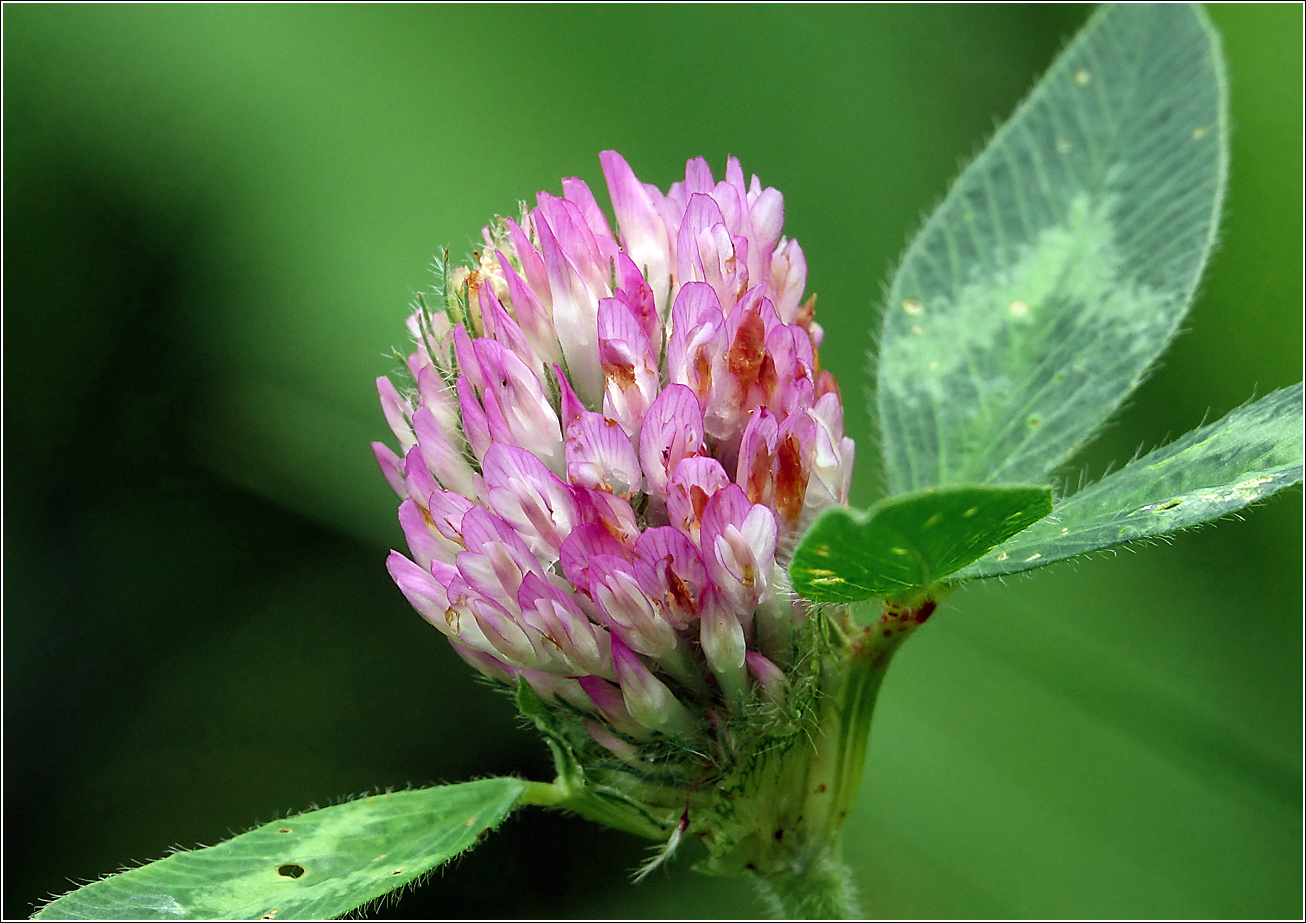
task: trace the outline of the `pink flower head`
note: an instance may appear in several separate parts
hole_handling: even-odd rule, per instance
[[[417,347],[408,359],[409,389],[378,378],[382,406],[402,453],[374,445],[384,475],[403,501],[398,512],[411,555],[390,554],[389,572],[416,610],[448,637],[462,658],[498,682],[527,682],[542,699],[581,717],[590,737],[621,757],[657,735],[687,742],[754,698],[778,701],[796,658],[793,629],[807,614],[786,587],[785,566],[798,536],[827,505],[847,503],[854,445],[844,434],[838,388],[816,361],[821,332],[812,320],[814,299],[803,302],[807,266],[798,243],[782,238],[783,196],[754,177],[748,185],[734,157],[720,183],[700,157],[666,193],[639,181],[620,154],[599,155],[617,221],[614,228],[580,179],[563,180],[561,198],[541,191],[535,208],[487,227],[474,264],[449,273],[441,305],[420,304],[408,323]]]

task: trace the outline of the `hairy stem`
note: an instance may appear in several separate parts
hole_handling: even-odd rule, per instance
[[[861,916],[850,871],[838,857],[841,829],[855,801],[860,785],[875,704],[885,674],[896,648],[934,611],[935,601],[927,599],[908,605],[886,603],[878,619],[869,628],[857,628],[846,616],[841,628],[847,645],[837,657],[826,692],[827,698],[817,737],[823,742],[814,752],[806,780],[809,793],[806,810],[810,850],[795,856],[793,861],[756,869],[754,877],[763,898],[778,917],[793,919],[847,919]]]
[[[756,875],[754,879],[760,895],[774,916],[781,919],[856,919],[862,916],[850,870],[836,856],[836,850],[831,850],[809,866],[803,874],[780,873],[768,876]]]

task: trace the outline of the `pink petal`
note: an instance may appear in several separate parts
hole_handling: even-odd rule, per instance
[[[588,735],[597,743],[602,746],[620,759],[637,764],[639,763],[639,752],[636,747],[617,736],[598,722],[592,719],[585,719],[583,725]],[[640,733],[647,733],[641,726]],[[632,733],[627,736],[637,736]]]
[[[707,406],[712,395],[714,382],[723,372],[723,354],[726,347],[725,320],[715,289],[703,282],[690,282],[681,287],[672,309],[672,332],[667,349],[667,364],[669,381],[690,387],[697,397],[700,408]]]
[[[565,199],[576,207],[596,240],[604,238],[611,240],[614,236],[602,211],[599,207],[588,185],[578,178],[563,178],[562,185]]]
[[[445,587],[435,580],[430,573],[396,551],[391,551],[386,563],[390,575],[414,609],[430,623],[444,630],[445,612],[449,605]]]
[[[464,433],[473,452],[478,460],[483,458],[491,443],[491,436],[489,422],[485,411],[475,394],[473,386],[465,374],[460,374],[456,383]]]
[[[698,540],[702,514],[707,502],[713,494],[732,482],[717,459],[703,456],[684,458],[677,466],[667,487],[666,498],[668,517],[672,525],[694,540]]]
[[[568,426],[565,447],[567,476],[573,485],[612,493],[628,499],[642,489],[643,481],[639,461],[628,434],[618,423],[597,413],[584,411],[577,420]]]
[[[473,493],[473,472],[461,450],[461,446],[457,445],[426,406],[422,406],[414,413],[413,424],[421,456],[427,467],[443,486],[466,496]],[[458,442],[463,442],[460,436]]]
[[[534,455],[525,449],[496,442],[486,453],[483,464],[483,474],[487,500],[491,509],[519,532],[535,556],[555,561],[564,539],[580,521],[570,489]]]
[[[457,546],[450,548],[427,522],[422,509],[410,498],[399,505],[398,518],[413,558],[421,568],[428,569],[433,561],[439,559],[451,564],[454,554],[463,549]]]
[[[685,188],[688,196],[696,194],[710,194],[715,186],[715,182],[710,168],[705,159],[700,156],[687,161],[686,170]]]
[[[473,599],[470,604],[474,619],[488,643],[506,664],[527,669],[538,669],[542,666],[539,656],[526,633],[510,614],[500,606],[486,599]]]
[[[748,193],[741,166],[737,158],[732,155],[727,158],[725,182],[731,186],[737,193],[741,201],[748,202]]]
[[[700,617],[700,603],[709,586],[708,573],[697,548],[687,536],[673,527],[654,527],[645,531],[636,543],[634,569],[641,586],[648,595],[661,603],[667,616],[675,622],[678,628],[685,628]]]
[[[700,543],[705,563],[713,584],[720,590],[724,601],[738,611],[751,611],[769,591],[774,563],[777,530],[774,516],[766,507],[750,504],[740,486],[732,485],[718,492],[709,500],[704,512]]]
[[[640,533],[640,525],[631,505],[628,501],[611,493],[579,487],[572,487],[573,495],[583,523],[598,525],[612,536],[628,550],[632,548]]]
[[[659,309],[667,301],[674,263],[669,250],[668,227],[655,204],[664,201],[661,193],[640,184],[627,162],[616,151],[604,151],[599,156],[613,205],[624,250],[641,272],[645,273]]]
[[[599,525],[590,523],[580,526],[565,539],[560,554],[560,562],[564,573],[570,583],[588,595],[590,584],[590,562],[597,555],[612,555],[630,559],[633,552],[616,539],[609,531]]]
[[[406,453],[416,442],[409,421],[412,411],[409,402],[402,398],[389,378],[383,376],[375,379],[384,415],[390,428],[399,442],[401,451]]]
[[[555,364],[553,370],[560,391],[561,421],[564,432],[579,420],[586,409],[584,405],[576,394],[561,368]]]
[[[420,404],[432,412],[441,428],[452,434],[458,431],[459,412],[457,394],[444,378],[443,373],[433,366],[427,366],[420,369],[417,376]]]
[[[592,700],[606,722],[621,733],[640,739],[648,736],[648,730],[631,717],[619,687],[597,676],[578,676],[577,681]],[[587,729],[596,740],[609,749],[620,754],[626,753],[632,755],[636,752],[632,747],[602,728],[590,728],[587,722]]]
[[[634,719],[646,728],[687,739],[695,736],[695,722],[692,714],[645,665],[638,655],[614,637],[613,642],[614,666],[628,711]]]
[[[776,703],[784,703],[786,677],[782,670],[761,654],[756,652],[746,652],[745,660],[748,671],[761,688],[766,696]]]
[[[404,458],[404,482],[407,495],[423,508],[428,507],[430,495],[441,489],[423,459],[420,448],[415,445]]]
[[[655,658],[674,656],[679,645],[674,626],[662,617],[660,609],[648,596],[641,586],[631,563],[623,558],[610,555],[596,555],[589,561],[590,595],[598,607],[600,620],[630,647]]]
[[[776,189],[768,187],[750,203],[750,216],[754,234],[754,240],[758,248],[769,256],[780,238],[785,214],[782,194]]]
[[[515,355],[493,340],[482,338],[475,340],[475,352],[484,373],[484,401],[488,431],[492,440],[504,442],[532,450],[552,471],[563,471],[562,435],[557,414],[543,390],[539,378]]]
[[[602,376],[597,353],[597,298],[589,290],[546,221],[537,213],[536,222],[553,300],[553,324],[566,362],[571,383],[587,406],[598,406],[602,395]]]
[[[713,286],[723,306],[732,307],[746,288],[747,269],[743,254],[736,254],[736,242],[743,238],[733,238],[726,227],[720,207],[710,195],[692,195],[679,230],[677,245],[678,277],[683,285],[690,281],[707,282]]]
[[[792,323],[797,319],[799,305],[806,282],[807,268],[801,248],[795,239],[787,242],[782,241],[772,260],[771,275],[773,289],[776,293],[776,308],[781,318],[787,323]]]
[[[540,379],[543,374],[543,362],[521,328],[502,306],[493,292],[489,284],[480,286],[478,295],[485,336],[493,338],[513,353]]]
[[[546,266],[540,253],[530,241],[524,229],[511,219],[505,219],[509,232],[509,239],[514,253],[519,259],[526,282],[533,291],[547,316],[551,317],[552,313],[551,293]]]
[[[666,305],[658,302],[651,286],[645,279],[640,268],[623,252],[617,255],[614,265],[616,284],[614,295],[625,304],[641,326],[649,342],[656,345],[660,352],[662,336],[662,312]]]
[[[509,666],[493,655],[469,647],[451,639],[451,645],[459,657],[479,672],[491,679],[498,681],[511,686],[515,685],[519,671]]]
[[[532,572],[543,575],[539,562],[516,531],[499,517],[479,506],[474,506],[465,514],[461,523],[464,542],[467,550],[458,554],[455,561],[458,572],[472,589],[507,606],[514,606],[523,575]]]
[[[644,415],[659,391],[658,359],[644,330],[627,305],[618,298],[600,300],[598,311],[598,329],[600,362],[605,378],[604,413],[617,420],[631,438],[638,438]]]
[[[552,323],[551,312],[534,289],[519,276],[506,256],[500,251],[496,251],[500,266],[508,285],[509,295],[517,320],[535,352],[540,356],[543,362],[550,364],[561,362],[561,352]],[[544,272],[542,260],[539,268]]]
[[[554,587],[535,574],[526,574],[518,593],[522,620],[541,635],[544,644],[553,646],[566,665],[567,672],[601,675],[610,679],[615,678],[611,664],[609,633],[604,628],[591,622],[578,606],[573,598]]]
[[[703,653],[708,665],[720,683],[728,703],[732,704],[741,697],[744,689],[746,641],[740,621],[710,594],[704,602],[700,626],[700,636]]]
[[[701,453],[703,433],[702,416],[697,399],[691,389],[679,384],[671,384],[665,388],[649,409],[641,432],[639,457],[649,491],[664,498],[669,475],[685,457]]]
[[[379,466],[387,482],[396,493],[402,498],[408,495],[404,484],[401,460],[397,454],[382,442],[373,442],[372,447]]]

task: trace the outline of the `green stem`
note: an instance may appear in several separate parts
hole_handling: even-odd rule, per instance
[[[886,605],[879,619],[871,626],[863,629],[846,616],[840,627],[845,645],[822,671],[826,673],[825,697],[817,732],[817,746],[808,771],[806,821],[814,843],[813,864],[838,842],[841,827],[851,811],[860,788],[874,709],[885,674],[895,651],[918,624],[915,610],[903,610]]]
[[[892,656],[905,639],[933,613],[934,601],[927,599],[913,606],[886,604],[876,622],[868,628],[857,627],[847,616],[839,627],[846,646],[837,653],[827,670],[826,698],[817,732],[819,742],[808,769],[805,819],[808,848],[799,850],[793,861],[757,868],[755,876],[761,894],[778,916],[793,919],[847,919],[861,916],[851,875],[839,857],[839,844],[842,827],[855,802],[860,786],[875,704]]]
[[[858,901],[850,870],[831,852],[810,865],[803,874],[779,874],[768,876],[753,876],[760,895],[776,918],[785,919],[857,919],[863,916]]]
[[[557,806],[565,801],[568,796],[567,790],[558,784],[531,781],[526,783],[516,802],[519,805]]]

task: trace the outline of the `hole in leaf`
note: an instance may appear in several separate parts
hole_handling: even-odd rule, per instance
[[[264,914],[259,918],[262,920],[270,920],[275,918],[279,912],[279,909],[273,909]]]
[[[290,828],[283,827],[278,829],[278,832],[283,834],[292,832]]]
[[[277,869],[277,873],[282,876],[296,879],[304,875],[306,870],[302,865],[290,863],[281,865]]]

